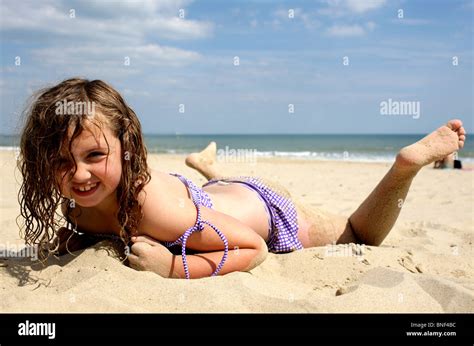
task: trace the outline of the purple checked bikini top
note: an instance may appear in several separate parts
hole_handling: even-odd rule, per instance
[[[212,208],[213,206],[210,196],[190,180],[179,174],[175,173],[170,173],[170,174],[179,178],[187,188],[194,204],[197,210],[197,216],[195,224],[185,231],[183,235],[173,242],[164,242],[163,245],[167,247],[171,247],[177,245],[181,245],[182,258],[186,279],[190,279],[190,277],[186,255],[186,246],[187,240],[192,233],[204,231],[204,224],[206,224],[215,230],[215,231],[224,243],[224,254],[219,264],[211,276],[214,276],[218,274],[225,262],[228,256],[228,241],[222,232],[215,226],[208,221],[201,219],[201,206]]]

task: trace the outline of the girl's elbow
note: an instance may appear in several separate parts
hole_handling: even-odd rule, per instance
[[[248,266],[243,270],[245,271],[249,271],[253,269],[259,265],[264,262],[268,254],[268,249],[267,245],[263,239],[264,238],[260,238],[260,243],[255,249],[256,254],[255,255],[251,260]]]

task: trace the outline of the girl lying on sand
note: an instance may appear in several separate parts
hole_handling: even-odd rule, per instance
[[[268,252],[281,253],[334,243],[362,243],[370,245],[380,245],[395,223],[414,177],[421,168],[462,148],[465,140],[465,131],[460,120],[452,120],[419,141],[402,149],[389,171],[355,212],[348,217],[333,215],[314,208],[307,208],[293,201],[287,191],[279,184],[256,177],[222,177],[215,165],[215,143],[211,143],[204,151],[190,155],[185,162],[210,180],[201,188],[181,175],[149,170],[140,123],[136,115],[116,90],[100,80],[91,81],[74,78],[40,92],[28,110],[20,146],[19,166],[23,179],[19,195],[25,242],[29,245],[56,245],[48,251],[60,254],[87,246],[94,240],[109,236],[118,237],[127,245],[132,243],[128,257],[130,266],[139,270],[153,271],[164,277],[181,278],[199,278],[238,271],[249,271],[264,261]],[[172,253],[175,246],[182,247],[181,255]],[[63,227],[66,222],[73,227]]]

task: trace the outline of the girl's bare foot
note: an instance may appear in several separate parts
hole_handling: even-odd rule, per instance
[[[216,164],[216,155],[217,149],[216,144],[213,140],[205,149],[198,153],[193,153],[187,156],[185,160],[186,165],[198,171],[208,179],[213,178],[213,171],[215,171],[214,165]]]
[[[395,165],[399,169],[409,171],[414,173],[418,172],[421,168],[435,161],[442,159],[463,147],[466,137],[466,132],[462,125],[461,120],[455,119],[449,121],[446,125],[442,126],[419,141],[402,149],[397,156]]]

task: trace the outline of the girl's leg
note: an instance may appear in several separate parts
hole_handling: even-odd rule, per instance
[[[402,149],[397,156],[396,161],[385,176],[359,207],[349,218],[328,213],[315,208],[308,208],[295,201],[298,214],[299,237],[304,247],[321,246],[335,242],[339,243],[360,242],[370,245],[380,245],[392,228],[399,214],[413,179],[421,168],[433,162],[441,159],[463,147],[465,139],[465,131],[460,120],[452,120],[419,141]],[[200,153],[190,155],[186,160],[187,165],[196,169],[208,179],[224,176],[218,168],[215,159],[215,143],[211,142],[208,147]]]
[[[463,147],[466,133],[460,120],[450,120],[447,125],[441,127],[419,141],[402,149],[397,156],[396,161],[386,175],[352,215],[348,218],[337,216],[322,212],[316,209],[309,210],[299,205],[299,211],[304,215],[301,228],[302,232],[301,239],[305,247],[325,245],[334,242],[342,243],[355,242],[360,242],[370,245],[380,245],[392,228],[399,214],[413,179],[421,168],[437,160],[441,159]]]

